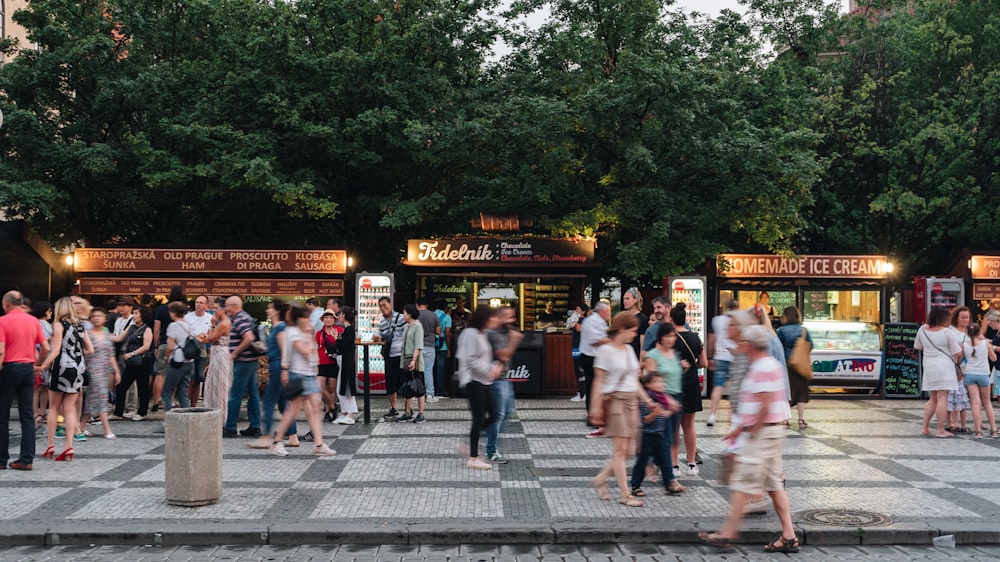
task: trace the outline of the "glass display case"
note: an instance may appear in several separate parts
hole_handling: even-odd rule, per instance
[[[806,321],[802,324],[808,331],[813,342],[814,351],[825,350],[845,350],[881,352],[881,341],[880,324],[864,322],[816,321]]]
[[[877,389],[881,376],[883,358],[882,353],[882,337],[880,324],[869,322],[835,321],[831,320],[808,320],[802,323],[813,342],[813,349],[811,355],[813,370],[813,378],[809,386],[815,389],[867,389],[873,392]]]

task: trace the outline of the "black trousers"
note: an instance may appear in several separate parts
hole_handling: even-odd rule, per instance
[[[591,389],[595,378],[594,365],[595,358],[584,354],[580,355],[580,362],[584,377],[583,388],[585,395],[585,401],[587,412],[589,412],[591,399]]]
[[[470,381],[466,386],[465,390],[468,400],[472,417],[472,425],[470,431],[470,457],[478,457],[478,449],[480,434],[487,427],[493,423],[494,415],[490,390],[489,386],[476,381]]]
[[[138,395],[138,403],[137,414],[141,416],[147,416],[147,410],[151,395],[150,382],[150,372],[146,361],[143,361],[141,365],[135,366],[126,366],[120,383],[116,388],[116,393],[114,415],[121,417],[124,413],[126,397],[129,388],[133,382],[137,385]]]

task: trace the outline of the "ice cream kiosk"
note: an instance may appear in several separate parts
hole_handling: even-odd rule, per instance
[[[811,356],[814,375],[810,385],[814,392],[868,391],[874,393],[879,387],[882,374],[882,333],[887,276],[891,268],[883,255],[802,255],[791,257],[772,255],[721,254],[716,258],[714,283],[717,291],[716,314],[720,314],[726,301],[736,300],[742,309],[758,304],[763,306],[777,329],[784,308],[795,305],[800,311],[804,326],[811,336],[814,347]]]

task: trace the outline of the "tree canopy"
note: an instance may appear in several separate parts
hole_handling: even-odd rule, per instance
[[[14,17],[36,45],[0,68],[0,105],[7,119],[0,131],[0,203],[8,216],[25,218],[52,243],[204,246],[315,245],[347,247],[365,269],[389,268],[398,261],[407,238],[478,233],[471,220],[483,212],[517,213],[534,219],[529,235],[596,236],[606,269],[632,279],[655,279],[689,270],[721,251],[893,254],[916,269],[940,266],[956,245],[979,245],[996,230],[990,218],[997,196],[998,0],[919,0],[915,2],[872,0],[847,17],[823,0],[745,0],[747,15],[725,12],[712,19],[676,10],[670,0],[301,0],[290,2],[255,0],[88,0],[77,2],[34,0]],[[516,23],[540,10],[549,17],[535,29]],[[503,40],[510,52],[497,59],[492,50]]]

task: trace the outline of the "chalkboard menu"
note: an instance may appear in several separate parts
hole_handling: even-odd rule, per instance
[[[908,397],[915,398],[920,396],[921,363],[919,351],[912,347],[920,324],[912,323],[887,323],[883,325],[884,335],[884,352],[883,363],[884,367],[883,392],[883,397]]]

